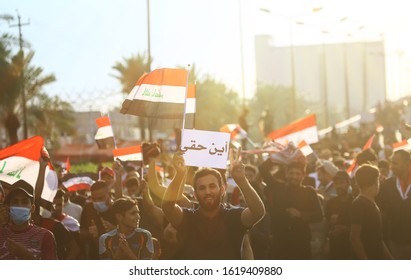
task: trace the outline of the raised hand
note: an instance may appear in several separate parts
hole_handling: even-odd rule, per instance
[[[241,161],[241,146],[237,151],[236,153],[234,149],[230,149],[230,156],[229,154],[230,160],[230,171],[231,175],[235,181],[239,180],[243,180],[246,178],[245,175],[245,169],[244,165]]]
[[[114,163],[113,168],[116,174],[117,175],[121,175],[124,171],[122,162],[118,159],[114,161]]]
[[[185,162],[183,156],[184,155],[180,152],[176,152],[178,153],[175,153],[172,160],[172,164],[176,171],[178,175],[183,175],[186,173],[187,169],[186,165],[185,167]]]

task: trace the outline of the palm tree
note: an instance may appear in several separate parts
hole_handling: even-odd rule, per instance
[[[21,87],[23,82],[25,88],[27,111],[33,114],[28,117],[28,124],[33,132],[38,133],[39,125],[50,125],[51,122],[55,124],[61,124],[60,118],[70,120],[58,114],[51,117],[51,110],[57,110],[62,106],[69,111],[73,109],[59,99],[54,99],[54,103],[46,102],[48,97],[42,92],[44,86],[57,80],[53,74],[44,75],[42,67],[34,66],[31,63],[35,53],[31,50],[24,58],[22,52],[18,52],[16,55],[12,55],[11,47],[15,38],[6,34],[0,38],[0,118],[6,128],[9,138],[9,145],[13,144],[18,141],[17,132],[20,126],[19,118],[22,112],[21,93]],[[51,130],[49,129],[43,136],[50,137]],[[20,79],[22,71],[24,71],[24,81]],[[70,130],[63,126],[62,129]]]
[[[119,75],[111,75],[116,78],[120,81],[122,87],[122,92],[126,94],[130,93],[139,77],[141,77],[148,69],[148,59],[145,54],[143,55],[138,54],[137,56],[132,56],[128,58],[123,58],[123,62],[116,62],[112,68],[117,71]],[[139,116],[139,123],[141,135],[142,140],[145,140],[145,118]]]

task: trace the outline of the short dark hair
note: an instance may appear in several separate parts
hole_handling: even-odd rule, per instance
[[[212,175],[217,178],[219,184],[219,188],[223,186],[223,181],[222,176],[220,172],[214,169],[210,168],[201,168],[196,171],[193,178],[194,189],[196,190],[196,183],[199,178],[209,175]]]
[[[288,170],[293,168],[298,169],[302,171],[304,174],[306,171],[306,164],[302,162],[296,161],[294,161],[287,165],[287,173],[288,171]]]
[[[390,165],[388,161],[384,159],[382,159],[378,162],[378,166],[381,170],[381,168],[385,168],[389,169]]]
[[[360,189],[364,189],[378,182],[379,178],[379,171],[378,167],[368,164],[364,164],[359,167],[355,173],[355,179]]]
[[[372,162],[373,161],[378,161],[378,159],[377,155],[373,149],[372,148],[368,148],[368,149],[361,151],[356,157],[358,166],[359,165],[360,165]]]
[[[402,160],[406,163],[410,163],[411,162],[410,153],[408,151],[404,150],[398,150],[394,152],[394,155],[398,155],[401,159]]]
[[[91,192],[99,190],[104,188],[108,188],[108,187],[107,183],[103,180],[98,180],[100,181],[96,181],[91,187],[90,190]]]
[[[130,210],[133,207],[137,205],[137,201],[133,199],[127,197],[123,197],[116,200],[113,204],[111,208],[111,210],[114,216],[117,214],[119,214],[124,215],[126,211]]]

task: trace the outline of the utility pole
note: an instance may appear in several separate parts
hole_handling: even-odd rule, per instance
[[[148,60],[147,64],[148,72],[151,72],[151,49],[150,26],[150,0],[147,0],[147,31],[148,49]]]
[[[19,45],[20,49],[19,53],[21,60],[21,71],[20,75],[21,91],[22,100],[23,116],[23,127],[24,139],[28,138],[27,122],[26,103],[25,92],[24,71],[24,60],[23,41],[21,27],[25,26],[30,24],[30,22],[21,23],[21,19],[20,15],[17,10],[17,14],[18,24],[10,25],[8,26],[11,27],[18,27],[19,29]]]
[[[148,72],[147,73],[151,72],[151,47],[150,28],[150,0],[147,0],[147,29],[148,51],[147,49],[148,55],[147,68]],[[145,140],[145,118],[140,116],[139,119],[140,119],[140,123],[141,135],[142,139]],[[152,121],[148,120],[149,140],[151,142],[153,141],[152,132]]]
[[[243,110],[245,110],[246,106],[245,87],[244,68],[243,41],[243,34],[242,17],[242,13],[241,0],[238,0],[239,16],[239,23],[240,43],[240,52],[241,72],[242,92],[242,100]]]
[[[323,30],[322,32],[323,34],[322,53],[323,77],[323,91],[324,107],[324,111],[325,127],[329,127],[329,111],[328,92],[327,73],[327,64],[326,47],[324,38],[324,34],[328,34],[328,31]]]

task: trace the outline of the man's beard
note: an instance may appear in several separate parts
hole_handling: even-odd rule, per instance
[[[205,197],[204,198],[204,199],[199,200],[200,207],[204,209],[205,210],[214,210],[219,207],[221,201],[221,197],[219,196],[216,197],[209,195]],[[212,201],[208,200],[208,198],[212,198]]]

